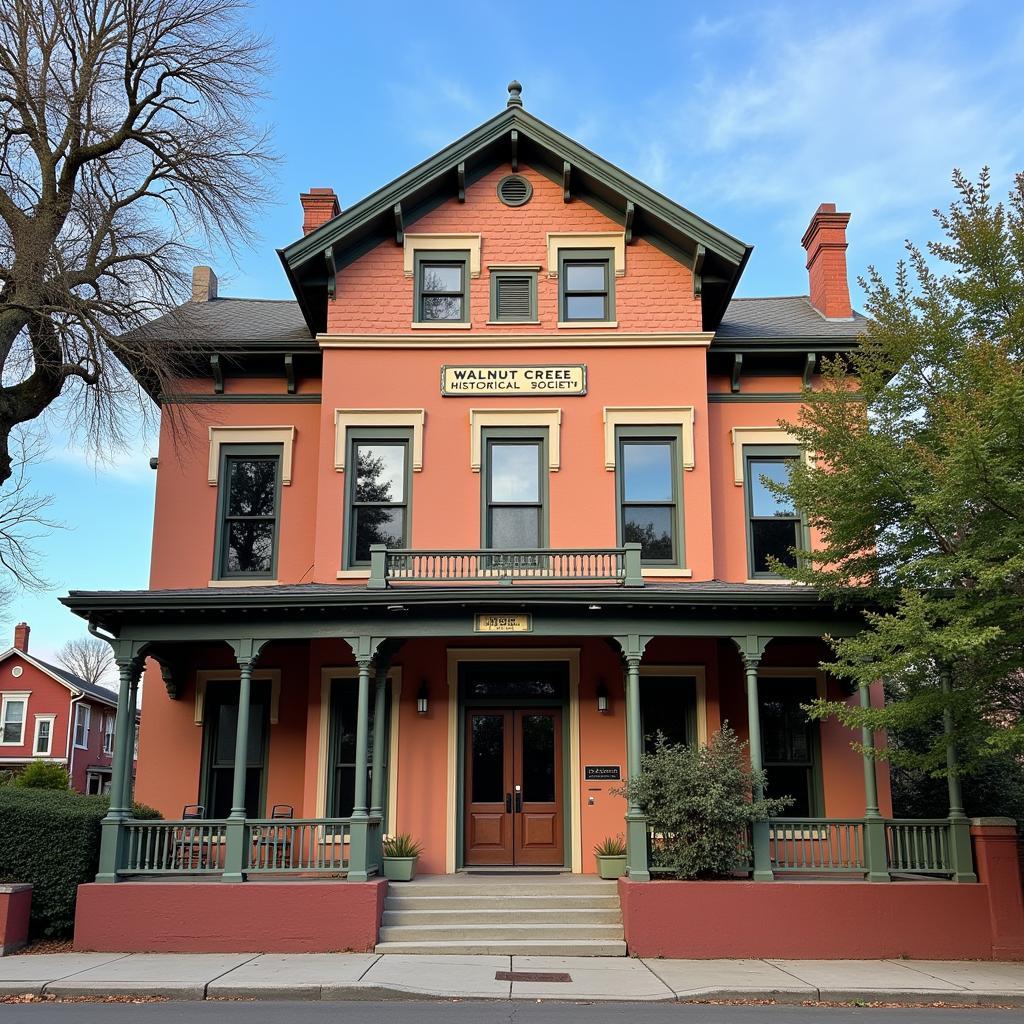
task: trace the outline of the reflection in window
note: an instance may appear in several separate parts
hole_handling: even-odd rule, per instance
[[[486,534],[488,547],[502,549],[536,548],[542,545],[542,443],[539,439],[526,441],[488,441],[486,492],[487,512]]]
[[[750,550],[749,555],[750,571],[753,576],[775,575],[771,560],[776,560],[784,566],[796,566],[795,550],[800,546],[800,516],[788,499],[772,492],[767,484],[785,485],[788,480],[788,465],[794,457],[747,457],[746,472]]]
[[[625,438],[620,441],[621,533],[623,542],[640,542],[642,560],[648,563],[677,563],[676,531],[677,513],[676,493],[675,444],[673,439],[639,438]]]
[[[389,441],[354,441],[352,464],[355,468],[351,502],[351,564],[368,564],[370,560],[370,545],[382,544],[390,548],[400,548],[406,546],[408,513],[407,486],[408,443],[403,440]]]
[[[468,258],[466,254],[454,252],[433,254],[429,257],[416,257],[416,305],[414,319],[420,322],[464,322],[468,320],[467,266]]]
[[[221,576],[251,575],[272,576],[274,569],[274,553],[277,531],[279,469],[279,455],[246,456],[229,454],[225,457],[222,487],[226,490],[222,499],[223,517],[221,538]]]
[[[561,319],[566,322],[579,321],[607,321],[612,319],[610,304],[610,257],[585,259],[563,259],[561,271]]]
[[[337,679],[332,682],[330,713],[329,762],[331,771],[327,804],[327,817],[351,817],[354,804],[356,762],[355,752],[357,723],[358,685],[353,679]],[[367,795],[372,792],[374,732],[375,728],[375,703],[371,698],[368,711],[368,757]],[[388,751],[387,736],[388,722],[390,718],[390,691],[387,692],[385,726],[384,762],[379,768],[386,776]]]

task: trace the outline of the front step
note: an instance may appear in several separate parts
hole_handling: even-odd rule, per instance
[[[452,941],[460,939],[469,942],[476,940],[486,942],[508,940],[515,941],[600,940],[615,940],[621,938],[623,931],[621,923],[615,924],[510,924],[499,922],[488,924],[465,924],[460,922],[447,924],[401,925],[380,928],[380,938],[382,942],[404,941]]]
[[[436,896],[410,897],[403,895],[390,895],[390,889],[387,898],[387,909],[397,911],[455,911],[496,913],[509,908],[509,896]],[[603,896],[565,896],[551,895],[543,896],[526,895],[515,897],[514,908],[525,910],[556,910],[569,912],[583,910],[611,910],[619,915],[620,903],[617,895]]]
[[[459,940],[445,941],[384,942],[376,944],[375,951],[381,954],[483,955],[559,956],[625,957],[627,951],[625,941],[604,941],[582,940],[560,941],[482,941],[475,943]]]
[[[603,909],[555,908],[546,907],[541,909],[519,907],[518,899],[510,908],[506,902],[501,908],[483,909],[438,909],[395,907],[389,902],[383,916],[382,925],[386,927],[394,926],[445,925],[452,927],[490,924],[498,926],[563,924],[570,925],[621,925],[621,911],[616,907]]]

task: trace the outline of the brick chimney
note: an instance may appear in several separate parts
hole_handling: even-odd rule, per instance
[[[851,217],[851,213],[837,213],[835,203],[822,203],[814,214],[802,239],[802,244],[807,253],[811,304],[826,317],[832,319],[849,319],[853,315],[847,278],[846,253],[846,227]]]
[[[30,629],[30,626],[24,622],[20,622],[15,626],[14,635],[14,648],[24,653],[28,653]]]
[[[335,216],[339,215],[341,211],[336,194],[332,188],[311,188],[309,192],[300,194],[300,199],[303,209],[303,234],[307,235]]]
[[[194,266],[192,273],[192,302],[206,302],[217,298],[218,278],[209,266]]]

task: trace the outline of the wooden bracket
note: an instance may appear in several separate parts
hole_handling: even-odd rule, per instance
[[[404,245],[404,223],[401,202],[395,204],[393,211],[394,215],[396,244],[400,246]]]
[[[563,161],[563,202],[568,203],[571,197],[570,187],[571,171],[571,164],[567,161]]]
[[[731,391],[737,394],[740,390],[740,377],[742,369],[743,357],[742,353],[735,353],[733,359],[733,364],[731,380]]]
[[[633,225],[635,213],[635,204],[631,201],[627,201],[625,210],[624,233],[624,240],[626,245],[630,245],[633,240]]]
[[[460,203],[464,203],[466,194],[465,189],[465,162],[460,162],[457,166],[458,200]]]
[[[213,377],[215,394],[224,394],[224,378],[220,354],[213,354],[210,358],[211,373]]]
[[[296,394],[296,378],[293,354],[287,353],[284,357],[284,362],[287,385],[287,394]]]
[[[329,300],[334,300],[336,293],[336,278],[337,270],[333,250],[333,246],[329,246],[324,250],[324,255],[327,277],[327,294]]]
[[[697,243],[693,267],[693,292],[694,298],[698,298],[702,295],[703,279],[703,267],[706,255],[705,245]]]
[[[510,136],[511,144],[511,167],[513,172],[518,172],[518,147],[519,135],[517,130],[513,129]]]
[[[817,353],[808,353],[806,359],[802,377],[803,388],[807,388],[810,384],[810,379],[816,368],[817,362]]]

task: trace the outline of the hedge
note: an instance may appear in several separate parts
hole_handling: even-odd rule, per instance
[[[78,885],[93,880],[98,869],[100,825],[109,804],[107,797],[92,797],[70,792],[3,785],[0,791],[0,882],[27,882],[33,885],[30,931],[34,937],[63,937],[72,934]],[[138,805],[135,809],[136,817],[160,817],[153,809]]]

